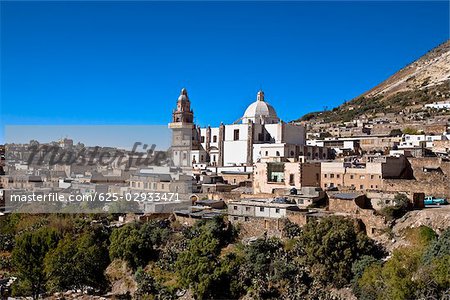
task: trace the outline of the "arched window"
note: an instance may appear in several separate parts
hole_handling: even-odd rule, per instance
[[[280,156],[280,152],[278,151],[276,151],[276,156]]]

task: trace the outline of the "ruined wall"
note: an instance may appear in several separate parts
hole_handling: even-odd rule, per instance
[[[281,238],[284,225],[284,219],[277,219],[257,218],[231,216],[227,217],[231,223],[239,228],[239,234],[241,238],[260,237],[266,235],[271,237],[273,236]]]
[[[328,207],[329,211],[343,213],[349,213],[353,214],[357,212],[358,208],[358,207],[354,201],[355,200],[348,200],[338,199],[330,197],[329,200],[329,205]]]
[[[304,226],[307,222],[308,216],[305,212],[301,212],[287,211],[287,218],[281,218],[277,219],[271,218],[246,217],[242,216],[228,216],[229,221],[234,225],[239,227],[240,231],[239,232],[241,238],[258,237],[266,235],[270,237],[274,236],[277,237],[282,237],[283,231],[287,220],[300,226]]]
[[[438,197],[444,197],[450,200],[450,162],[442,160],[441,158],[433,157],[424,157],[420,158],[410,158],[408,159],[413,170],[414,180],[399,180],[395,179],[389,180],[384,180],[384,187],[386,191],[399,192],[410,192],[419,193],[423,192],[427,196],[431,195]],[[437,168],[431,171],[428,168],[432,167],[430,168]]]

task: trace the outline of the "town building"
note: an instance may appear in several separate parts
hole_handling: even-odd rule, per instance
[[[273,193],[277,190],[284,191],[288,191],[292,188],[300,189],[303,187],[320,187],[321,167],[321,163],[312,161],[305,162],[303,161],[290,161],[286,159],[276,158],[269,158],[261,162],[255,163],[254,169],[253,182],[254,193]]]
[[[384,179],[408,179],[412,178],[412,172],[408,160],[403,156],[367,156],[362,160],[356,158],[351,161],[334,161],[322,162],[321,167],[321,185],[323,189],[342,188],[348,188],[356,190],[364,190],[371,189],[378,190],[383,189]]]
[[[427,108],[438,109],[450,109],[450,101],[442,101],[440,102],[436,102],[429,104],[427,104],[423,107]]]

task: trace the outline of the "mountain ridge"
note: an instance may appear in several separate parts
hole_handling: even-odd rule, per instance
[[[432,49],[419,58],[398,71],[371,89],[329,111],[313,112],[303,115],[298,121],[346,122],[363,114],[376,114],[388,110],[395,113],[402,111],[405,107],[450,99],[450,40],[448,40]]]

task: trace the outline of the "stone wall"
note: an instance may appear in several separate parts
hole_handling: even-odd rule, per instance
[[[444,197],[450,200],[450,162],[436,157],[424,157],[420,158],[410,158],[408,159],[413,170],[414,180],[399,180],[395,179],[389,180],[384,180],[384,188],[386,191],[399,192],[425,193],[426,196]]]
[[[304,226],[307,222],[309,218],[307,212],[301,212],[287,211],[287,218],[277,218],[279,219],[271,218],[250,217],[238,216],[228,216],[229,221],[234,225],[239,227],[239,233],[241,238],[268,236],[282,237],[283,231],[285,225],[287,220],[300,226]]]

